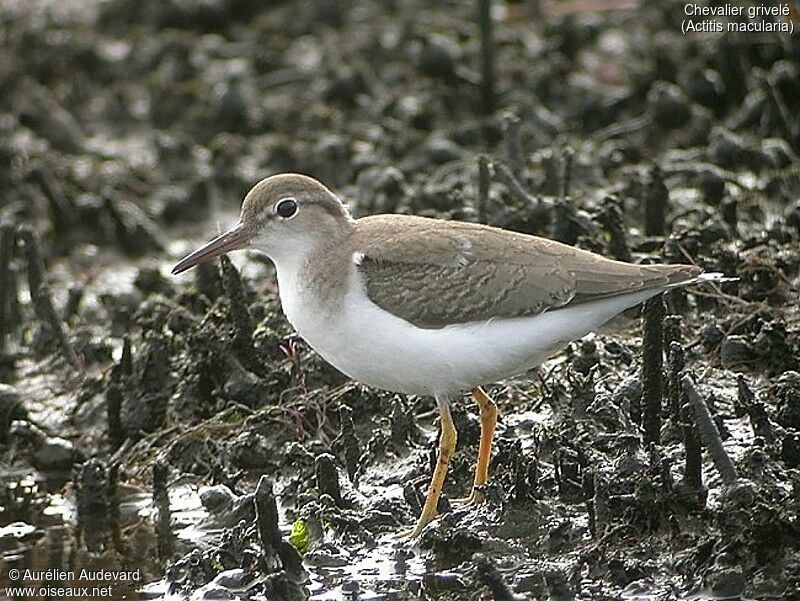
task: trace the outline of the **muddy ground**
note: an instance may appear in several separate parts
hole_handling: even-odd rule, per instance
[[[0,531],[3,587],[110,586],[112,598],[385,599],[800,599],[800,320],[797,301],[800,258],[800,37],[797,33],[681,34],[683,4],[672,2],[494,2],[488,32],[474,2],[354,2],[343,0],[259,3],[242,0],[107,0],[103,2],[0,0]],[[285,170],[312,174],[346,197],[356,215],[395,211],[481,222],[547,236],[625,260],[690,262],[740,279],[669,296],[647,310],[644,349],[636,310],[609,332],[577,341],[540,368],[490,388],[502,411],[484,506],[455,510],[448,500],[468,494],[480,428],[469,398],[454,408],[460,440],[437,519],[414,546],[402,538],[419,511],[434,459],[437,422],[434,402],[363,388],[326,365],[294,334],[281,315],[273,269],[264,257],[242,255],[177,278],[167,275],[175,259],[234,222],[241,197],[258,178]],[[50,571],[11,581],[12,569]],[[82,580],[58,574],[93,570]],[[98,598],[74,590],[69,598]]]

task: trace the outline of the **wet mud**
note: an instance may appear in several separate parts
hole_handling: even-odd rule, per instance
[[[242,0],[59,2],[0,1],[0,533],[3,588],[14,570],[32,570],[31,587],[64,585],[58,571],[88,571],[82,586],[110,585],[117,599],[800,599],[800,163],[800,37],[795,34],[680,34],[681,7],[674,3],[386,2],[311,0],[262,4]],[[261,256],[238,254],[177,278],[167,275],[175,260],[235,221],[242,194],[259,178],[285,170],[314,175],[346,198],[356,216],[392,211],[479,222],[556,239],[623,260],[693,263],[738,279],[668,294],[624,315],[608,330],[574,342],[539,368],[488,388],[501,412],[483,505],[459,507],[452,500],[469,494],[481,429],[468,397],[452,407],[459,440],[437,518],[415,543],[404,538],[420,510],[435,459],[437,423],[434,401],[368,389],[336,372],[295,335],[281,314],[273,267]]]

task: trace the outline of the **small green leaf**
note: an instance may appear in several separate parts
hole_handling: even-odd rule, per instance
[[[302,519],[298,519],[293,525],[292,530],[288,538],[290,543],[301,553],[304,553],[307,549],[310,543],[310,537],[307,522]]]

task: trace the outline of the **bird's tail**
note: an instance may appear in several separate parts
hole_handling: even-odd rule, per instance
[[[716,283],[738,281],[740,278],[733,276],[727,276],[720,272],[705,272],[700,274],[691,280],[685,282],[686,284],[697,283],[707,283],[711,282]]]
[[[738,277],[727,276],[720,272],[703,272],[693,277],[672,283],[664,288],[663,290],[670,290],[676,288],[681,288],[692,285],[699,284],[716,284],[728,282],[739,281]]]

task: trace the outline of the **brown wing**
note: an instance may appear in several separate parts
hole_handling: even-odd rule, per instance
[[[699,268],[682,265],[634,265],[606,259],[598,255],[545,239],[474,224],[395,215],[369,217],[360,220],[353,242],[353,251],[369,298],[382,308],[419,327],[439,328],[452,324],[489,320],[494,317],[530,316],[571,303],[575,303],[652,288],[662,288],[691,279],[699,273]]]

